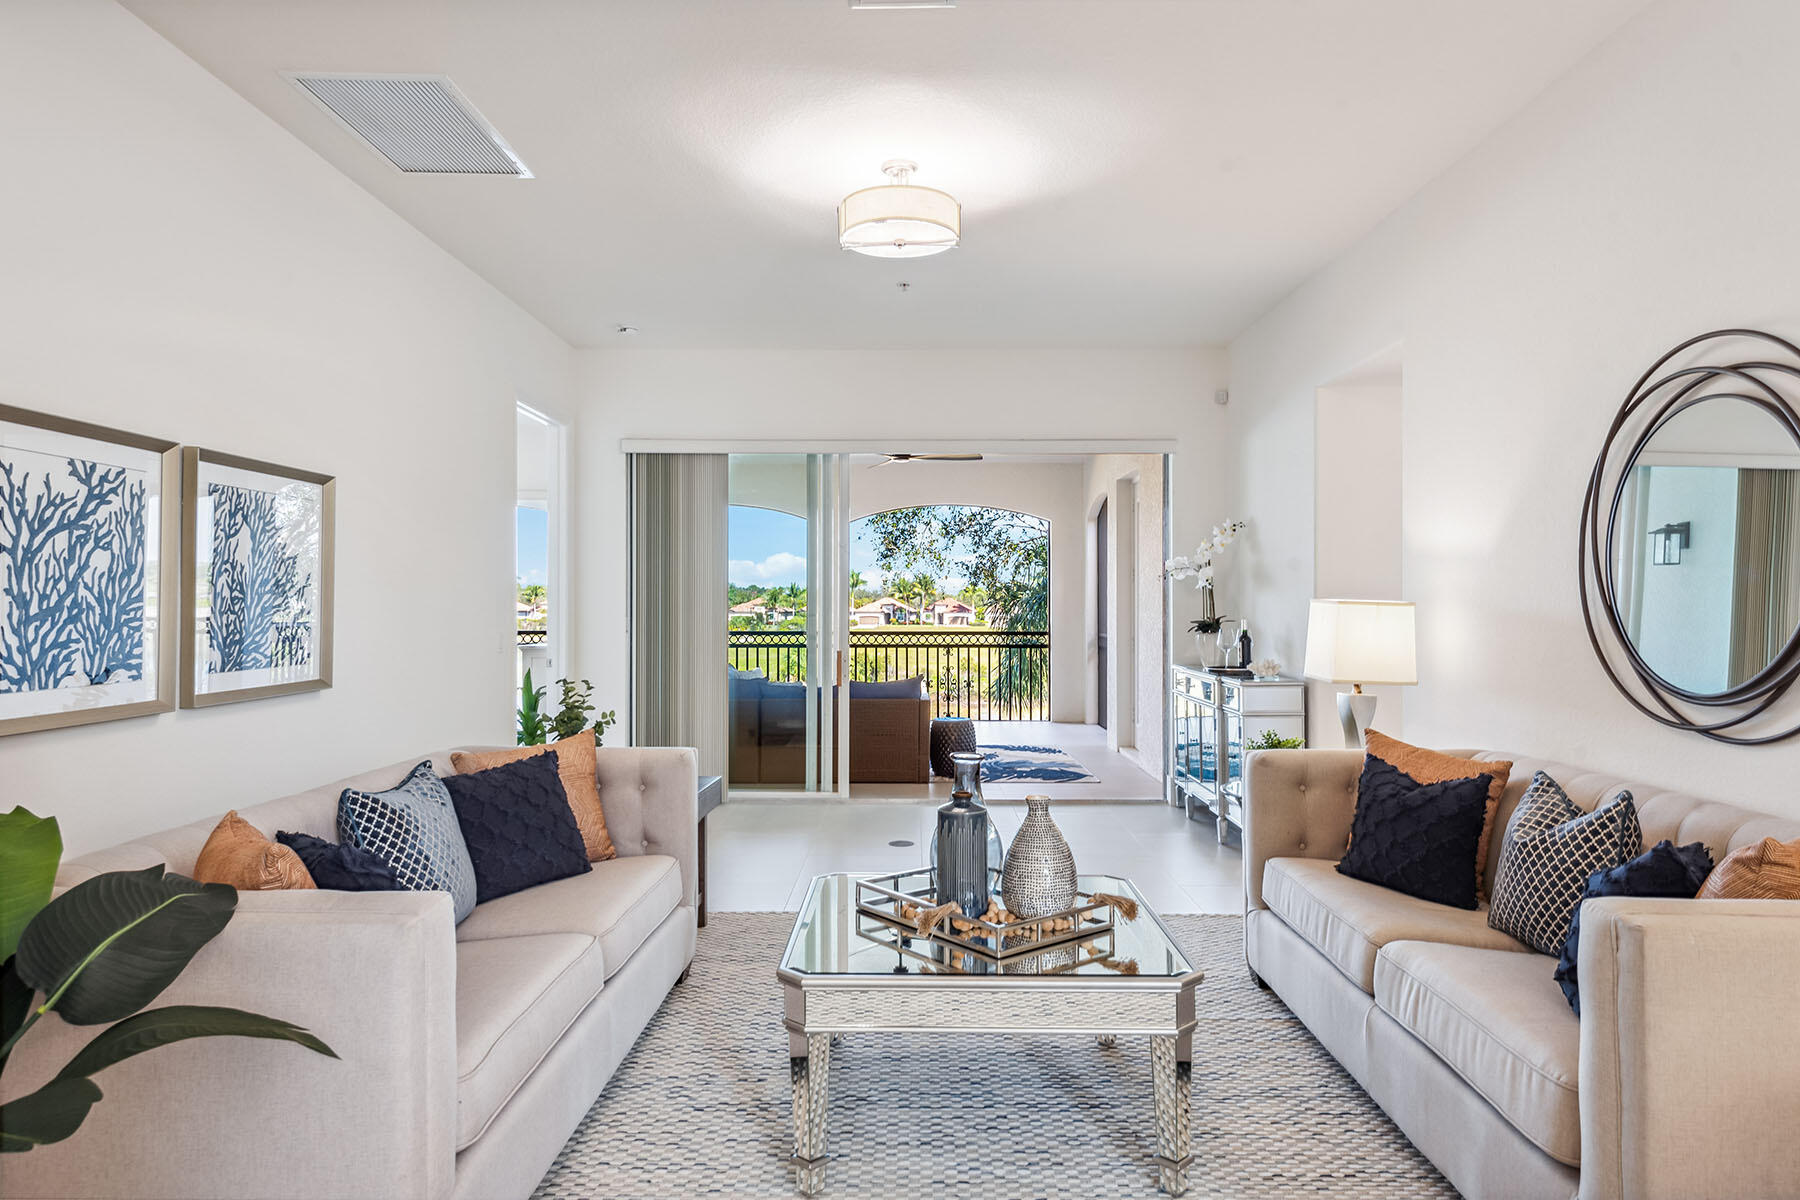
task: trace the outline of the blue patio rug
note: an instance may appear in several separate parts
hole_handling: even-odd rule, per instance
[[[1096,777],[1090,774],[1070,755],[1059,748],[1028,745],[990,744],[981,748],[985,761],[982,768],[982,780],[989,781],[1096,782]]]

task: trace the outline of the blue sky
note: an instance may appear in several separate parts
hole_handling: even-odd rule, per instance
[[[547,585],[547,513],[542,510],[520,507],[516,511],[516,576],[521,585],[534,584]]]
[[[806,522],[800,517],[768,509],[732,504],[728,517],[729,551],[728,579],[731,584],[776,586],[806,583]],[[866,521],[851,521],[849,555],[851,569],[861,573],[870,586],[877,586],[882,575],[875,569],[873,547],[866,535]],[[959,589],[965,581],[959,578],[939,581],[951,590]]]

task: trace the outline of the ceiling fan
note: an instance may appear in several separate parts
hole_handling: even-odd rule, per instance
[[[919,454],[903,453],[888,453],[882,462],[871,465],[871,469],[893,463],[902,463],[916,461],[982,461],[983,455],[979,453]]]

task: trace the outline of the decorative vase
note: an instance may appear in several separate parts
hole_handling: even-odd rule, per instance
[[[1197,630],[1194,635],[1202,667],[1212,667],[1222,665],[1216,643],[1216,631],[1212,633]],[[1214,624],[1218,619],[1216,612],[1214,589],[1209,582],[1201,586],[1201,616],[1199,622],[1202,626]]]
[[[953,775],[953,793],[967,791],[977,806],[985,807],[981,786],[981,766],[985,759],[980,753],[958,752],[951,755]],[[987,826],[987,865],[990,872],[1000,872],[1004,866],[1005,846],[997,825],[990,817]],[[931,862],[935,864],[937,859],[937,834],[935,829],[929,853]]]
[[[956,902],[964,917],[979,918],[986,913],[989,903],[989,879],[987,863],[988,832],[991,824],[986,808],[974,802],[972,793],[956,790],[949,802],[939,808],[933,858],[936,874],[936,896],[938,903]]]
[[[1076,866],[1070,849],[1048,811],[1049,798],[1040,794],[1026,797],[1028,814],[1006,855],[1002,879],[1002,894],[1007,911],[1026,918],[1047,916],[1064,911],[1073,905],[1077,888]]]

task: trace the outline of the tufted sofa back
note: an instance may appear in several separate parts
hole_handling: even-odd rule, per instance
[[[684,770],[690,787],[695,773],[691,750],[680,764],[671,762],[666,754],[652,755],[638,751],[602,748],[597,755],[597,781],[608,830],[621,857],[662,851],[663,832],[645,810],[644,795],[649,787],[668,786],[670,769]],[[346,787],[378,792],[396,785],[419,762],[429,760],[439,776],[452,773],[452,749],[420,755],[281,798],[238,809],[239,814],[270,839],[280,830],[307,833],[334,841],[338,839],[336,818],[339,796]],[[161,863],[181,874],[191,874],[199,853],[222,813],[74,858],[62,864],[56,883],[66,888],[107,870],[138,870]],[[470,746],[453,750],[490,750],[502,747]]]
[[[1582,809],[1590,811],[1628,789],[1637,808],[1646,848],[1665,838],[1681,844],[1697,841],[1705,843],[1716,862],[1727,853],[1770,836],[1786,842],[1800,837],[1800,821],[1786,819],[1721,802],[1704,800],[1652,784],[1637,783],[1582,767],[1510,753],[1453,749],[1444,753],[1486,761],[1513,760],[1508,787],[1496,815],[1495,829],[1502,832],[1536,771],[1546,771]],[[1503,837],[1491,837],[1484,872],[1487,885],[1491,891]]]

